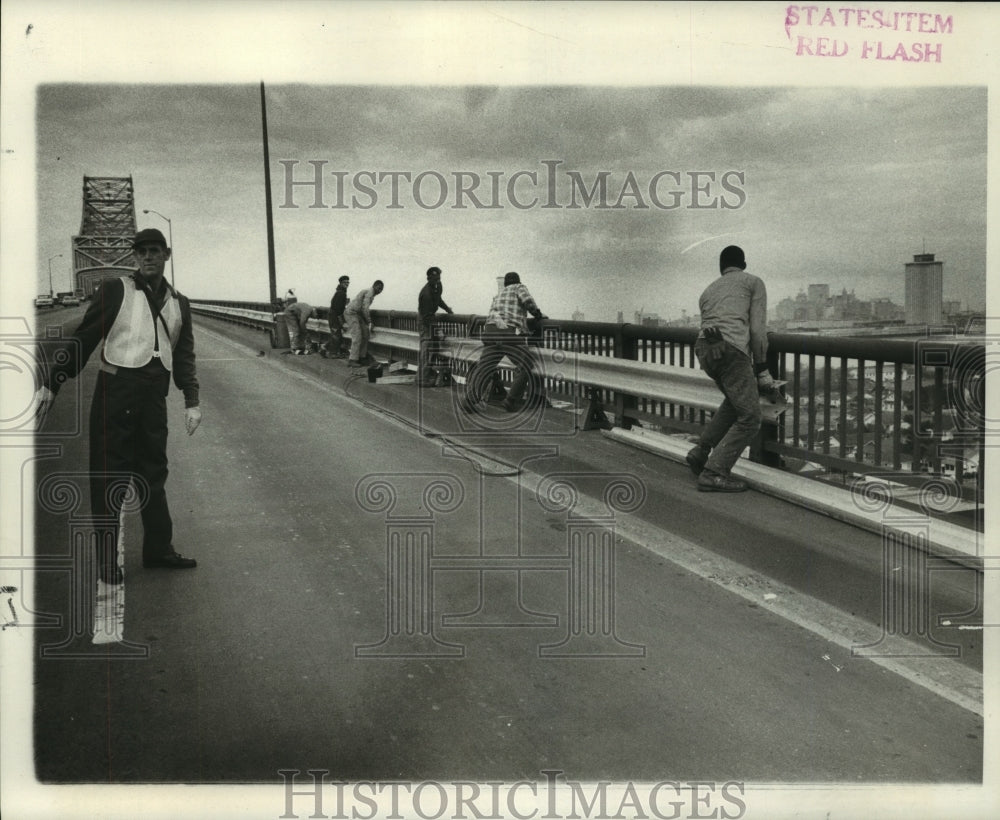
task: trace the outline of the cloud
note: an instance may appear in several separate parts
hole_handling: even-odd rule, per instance
[[[780,299],[813,282],[859,287],[859,296],[901,295],[901,266],[928,241],[930,250],[947,255],[945,295],[985,302],[986,91],[981,88],[910,89],[619,87],[372,86],[286,84],[266,87],[279,282],[293,278],[300,292],[321,304],[339,273],[377,273],[387,280],[384,307],[412,310],[409,282],[432,262],[457,273],[452,286],[477,304],[488,298],[496,274],[508,269],[531,271],[540,298],[575,302],[595,319],[613,319],[612,301],[692,305],[705,276],[713,275],[718,243],[738,238]],[[259,86],[64,85],[43,86],[38,94],[39,259],[63,249],[79,226],[83,174],[133,175],[138,208],[156,208],[172,218],[179,285],[194,295],[264,300],[267,276]],[[376,207],[314,209],[309,187],[293,188],[294,208],[281,208],[287,197],[282,159],[296,162],[293,179],[310,180],[315,159],[322,166],[325,205],[335,204],[336,171],[350,188],[357,171],[409,173],[410,183],[399,177],[401,209],[389,209],[389,182],[380,183]],[[692,207],[691,172],[716,174],[739,171],[746,200],[732,209]],[[672,211],[649,206],[649,180],[664,170],[678,173],[687,192]],[[582,200],[604,172],[612,205],[631,174],[637,186],[621,210],[604,210]],[[501,208],[457,207],[458,171],[479,175],[478,201]],[[558,203],[567,206],[574,196],[583,207],[546,209],[548,161],[559,179]],[[520,210],[509,200],[506,182],[517,172],[535,173],[536,183],[522,176],[513,194],[535,206]],[[411,181],[423,171],[423,184],[415,201]],[[440,179],[448,188],[442,203],[434,208]]]

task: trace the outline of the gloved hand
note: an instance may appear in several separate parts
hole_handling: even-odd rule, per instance
[[[55,399],[55,395],[48,387],[43,385],[35,392],[34,401],[36,405],[35,411],[36,429],[41,429],[50,410]]]
[[[185,420],[185,425],[187,433],[189,436],[193,434],[200,424],[202,416],[201,411],[199,407],[191,407],[186,409]]]
[[[761,371],[757,376],[757,384],[759,394],[767,398],[771,403],[776,404],[782,401],[780,390],[769,371]]]

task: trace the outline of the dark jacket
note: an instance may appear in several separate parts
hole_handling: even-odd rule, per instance
[[[418,297],[418,312],[422,320],[427,321],[432,320],[436,312],[440,308],[450,313],[451,309],[442,299],[443,286],[440,281],[432,282],[429,281],[421,290]]]
[[[330,316],[343,316],[347,303],[347,288],[343,285],[339,285],[336,289],[330,304]]]

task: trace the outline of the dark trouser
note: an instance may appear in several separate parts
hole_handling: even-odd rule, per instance
[[[704,371],[713,379],[724,395],[724,400],[700,436],[699,445],[711,452],[704,469],[704,474],[727,476],[745,448],[751,443],[760,428],[762,419],[759,394],[751,360],[747,355],[728,343],[718,344],[715,348],[717,356],[710,355],[712,345],[699,338],[695,345],[695,352]]]
[[[428,370],[438,349],[435,335],[436,323],[433,317],[429,319],[421,317],[420,322],[418,364],[418,379],[431,379]]]
[[[532,375],[532,371],[536,358],[534,351],[527,343],[527,337],[516,333],[512,328],[502,329],[486,324],[482,338],[484,348],[479,361],[469,375],[467,383],[467,398],[474,403],[489,398],[492,390],[493,379],[504,356],[509,358],[516,368],[514,380],[507,396],[507,401],[516,401],[520,398]]]
[[[119,513],[124,499],[124,480],[130,477],[140,499],[143,528],[143,560],[155,559],[172,551],[172,523],[165,492],[168,471],[166,450],[167,432],[166,394],[170,376],[165,369],[160,377],[113,375],[102,370],[98,374],[90,416],[90,473],[91,509],[98,532],[98,566],[102,573],[113,572]]]
[[[344,347],[343,332],[345,324],[343,315],[338,316],[330,316],[328,320],[331,336],[330,340],[326,343],[326,349],[329,354],[337,355],[341,355],[345,353]]]

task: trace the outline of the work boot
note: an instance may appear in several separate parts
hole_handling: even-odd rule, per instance
[[[723,476],[703,473],[698,477],[697,490],[704,492],[725,492],[729,493],[742,492],[748,489],[746,483],[742,481],[728,476]]]
[[[690,450],[686,455],[685,459],[688,465],[695,476],[700,476],[704,468],[710,453],[706,448],[699,444]]]
[[[108,585],[117,585],[123,583],[124,574],[122,568],[116,566],[107,568],[102,567],[99,573],[99,580]]]
[[[196,567],[198,562],[194,559],[185,557],[172,550],[161,555],[154,557],[143,557],[143,568],[187,569]]]

